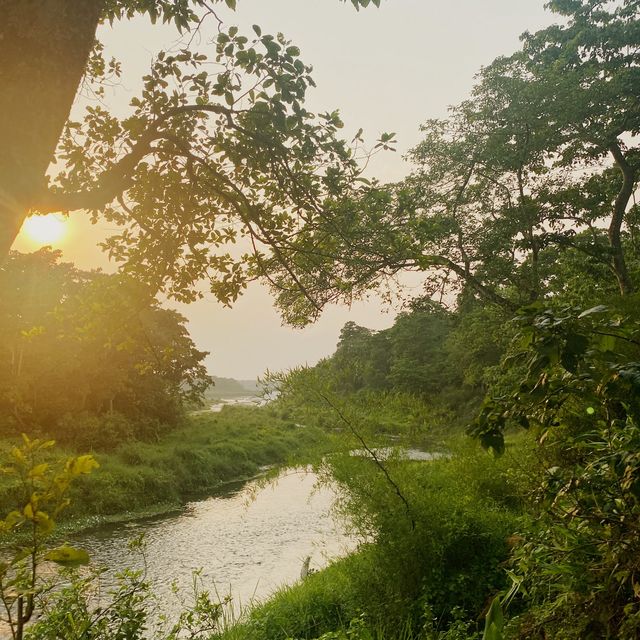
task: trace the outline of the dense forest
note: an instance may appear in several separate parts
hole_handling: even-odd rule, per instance
[[[214,12],[204,1],[90,1],[82,13],[61,0],[48,0],[40,10],[12,0],[7,8],[11,30],[0,24],[0,76],[11,89],[0,100],[5,155],[0,158],[1,334],[0,425],[8,460],[2,499],[9,512],[1,523],[9,560],[0,567],[0,599],[13,639],[145,638],[152,589],[140,574],[125,572],[110,604],[95,610],[87,578],[69,567],[89,562],[85,552],[67,545],[50,550],[49,540],[59,516],[73,499],[86,508],[185,496],[193,489],[253,473],[263,464],[282,463],[289,449],[337,491],[336,509],[360,542],[356,553],[280,591],[227,626],[224,603],[202,592],[165,637],[265,640],[602,640],[640,637],[640,284],[640,209],[636,201],[640,168],[640,5],[638,0],[550,0],[555,25],[522,35],[520,49],[481,68],[467,99],[451,107],[446,118],[425,121],[405,179],[387,185],[365,173],[369,158],[395,148],[394,133],[384,133],[368,147],[360,131],[348,144],[338,111],[313,114],[304,105],[313,78],[296,45],[255,25],[249,36],[221,23],[210,52],[190,47],[158,53],[126,118],[91,105],[77,122],[67,118],[80,82],[100,87],[120,70],[94,42],[97,25],[145,14],[189,31]],[[265,376],[270,402],[260,409],[222,413],[222,419],[187,414],[212,383],[180,315],[157,304],[158,294],[189,302],[201,297],[203,280],[219,303],[232,304],[255,279],[268,284],[285,323],[302,328],[333,303],[350,303],[374,292],[405,301],[392,327],[377,332],[350,322],[343,327],[335,353],[314,365]],[[8,250],[27,213],[82,210],[120,228],[104,247],[121,268],[117,275],[80,271],[47,248],[28,256]],[[39,582],[44,558],[65,566],[64,588],[53,591]],[[51,109],[43,113],[33,84],[24,83],[25,65],[50,85]],[[53,46],[50,37],[24,65],[15,62],[55,27],[65,46]],[[401,289],[406,272],[419,273],[425,284],[417,297]],[[112,475],[103,477],[91,452],[111,452]],[[56,464],[51,437],[71,448],[71,457]],[[417,447],[431,456],[427,461],[406,454]],[[351,0],[355,7],[380,6],[375,0]],[[46,602],[46,615],[34,619],[37,602]],[[59,171],[44,177],[53,154]],[[240,239],[249,248],[241,254],[233,248]]]

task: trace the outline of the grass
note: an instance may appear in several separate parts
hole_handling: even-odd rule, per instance
[[[196,413],[187,418],[183,426],[153,443],[134,441],[123,442],[110,453],[94,453],[101,466],[89,476],[79,480],[72,490],[70,507],[64,516],[71,516],[78,527],[98,524],[104,520],[126,519],[140,513],[157,513],[169,510],[192,498],[215,493],[228,483],[253,477],[267,466],[310,461],[329,448],[329,436],[319,429],[311,427],[303,428],[278,417],[267,408],[230,406],[217,413]],[[0,513],[6,513],[17,506],[20,495],[16,482],[0,477]],[[6,459],[13,443],[4,440],[0,445],[0,456]],[[55,457],[67,457],[77,452],[55,449]]]
[[[352,587],[353,577],[357,572],[354,567],[361,561],[360,556],[356,554],[335,562],[322,571],[310,575],[302,582],[279,589],[265,602],[253,607],[235,624],[222,633],[212,637],[218,640],[284,640],[290,638],[315,638],[327,632],[349,625],[349,621],[359,615],[352,598]]]
[[[340,504],[344,514],[363,538],[370,541],[357,552],[299,583],[279,590],[267,601],[251,608],[235,624],[211,640],[466,640],[479,637],[483,607],[506,584],[502,563],[509,556],[507,538],[513,532],[520,508],[518,479],[513,477],[526,450],[525,442],[519,437],[509,443],[508,455],[496,461],[478,448],[477,443],[449,441],[448,449],[452,455],[427,463],[390,460],[385,464],[396,485],[393,485],[369,459],[337,454],[325,458],[325,468],[342,489]],[[269,408],[225,407],[221,413],[194,413],[183,426],[154,443],[125,442],[108,454],[96,453],[102,467],[76,486],[72,499],[75,524],[100,524],[113,519],[124,519],[141,513],[159,513],[194,497],[212,494],[231,482],[258,474],[266,465],[297,464],[319,460],[322,454],[342,447],[318,427],[300,427]],[[0,482],[0,504],[7,511],[17,499],[15,487]],[[10,443],[0,443],[0,453],[8,453]],[[526,476],[529,466],[525,463],[517,476]],[[406,500],[399,500],[398,490]]]
[[[522,507],[514,471],[526,461],[527,441],[519,437],[510,442],[509,453],[497,461],[482,451],[476,443],[453,439],[449,443],[450,456],[429,462],[388,462],[387,469],[410,505],[413,526],[397,493],[371,461],[350,456],[330,456],[331,474],[342,488],[340,504],[345,515],[361,536],[370,541],[355,554],[342,560],[292,586],[278,590],[269,600],[246,611],[237,624],[214,636],[215,640],[312,640],[476,640],[481,636],[485,605],[508,583],[503,564],[509,554],[508,539],[516,528]]]

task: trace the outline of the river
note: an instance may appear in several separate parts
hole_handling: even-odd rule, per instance
[[[106,527],[84,534],[71,542],[88,550],[94,564],[108,567],[104,577],[106,585],[113,584],[115,573],[125,567],[140,568],[144,564],[139,554],[129,554],[127,550],[129,540],[144,533],[146,543],[145,560],[147,576],[165,614],[176,616],[183,606],[172,585],[176,585],[189,600],[194,570],[201,570],[201,578],[204,588],[224,596],[231,593],[236,609],[264,599],[281,585],[291,584],[298,580],[303,563],[311,555],[311,567],[316,569],[325,566],[330,560],[348,553],[357,546],[331,514],[330,509],[335,495],[329,487],[316,487],[317,476],[303,469],[288,469],[276,480],[264,486],[256,480],[237,486],[224,494],[189,503],[180,511],[169,515]]]

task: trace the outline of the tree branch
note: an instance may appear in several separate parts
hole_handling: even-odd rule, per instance
[[[613,255],[612,262],[615,274],[619,284],[621,295],[628,295],[634,292],[634,286],[627,268],[621,238],[621,230],[628,204],[633,194],[636,181],[636,170],[628,163],[617,140],[608,148],[623,176],[623,184],[616,198],[608,232],[609,240]]]
[[[233,115],[240,112],[218,105],[182,105],[168,111],[153,122],[134,144],[128,154],[99,176],[95,187],[74,192],[60,192],[46,191],[31,205],[31,209],[40,213],[49,213],[63,211],[67,212],[81,209],[96,210],[103,208],[112,202],[131,186],[134,173],[139,162],[154,149],[151,144],[159,139],[167,138],[162,128],[174,116],[187,113],[213,113],[226,116],[231,126],[235,127]]]
[[[500,295],[495,291],[481,282],[476,276],[466,271],[466,269],[457,264],[447,257],[438,255],[423,255],[416,261],[416,265],[425,270],[430,267],[444,267],[452,271],[478,292],[482,298],[503,308],[512,311],[517,310],[518,306],[510,300]]]

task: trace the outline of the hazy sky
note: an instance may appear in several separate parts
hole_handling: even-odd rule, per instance
[[[512,53],[519,45],[519,35],[526,30],[536,30],[552,22],[554,17],[543,10],[544,0],[382,0],[382,8],[355,11],[348,1],[345,5],[336,0],[239,0],[236,13],[216,4],[226,24],[236,24],[250,36],[252,24],[260,24],[264,32],[282,32],[301,49],[304,61],[314,66],[313,76],[318,86],[307,105],[313,110],[340,109],[345,125],[345,137],[351,138],[361,126],[372,140],[382,131],[396,131],[399,144],[399,152],[376,157],[370,171],[382,180],[398,180],[410,170],[401,156],[420,140],[419,124],[428,118],[445,116],[447,106],[467,97],[476,72],[499,55]],[[211,352],[207,363],[212,374],[251,379],[268,369],[277,370],[305,363],[311,364],[333,351],[341,327],[348,319],[375,329],[391,325],[396,309],[388,309],[376,299],[347,308],[331,307],[315,325],[301,331],[283,327],[266,290],[256,284],[230,311],[210,299],[187,306],[171,304],[188,318],[190,331],[199,348]],[[106,97],[117,113],[126,113],[127,102],[138,89],[138,80],[149,67],[150,60],[160,49],[170,47],[176,39],[176,32],[168,26],[152,26],[143,18],[103,28],[99,34],[109,53],[122,60],[125,73],[123,83]],[[104,224],[91,227],[81,213],[74,215],[66,238],[58,244],[66,258],[84,268],[100,266],[110,269],[94,244],[110,230]],[[206,51],[216,26],[214,19],[206,23],[194,47]],[[15,248],[33,251],[33,244],[21,237]]]

